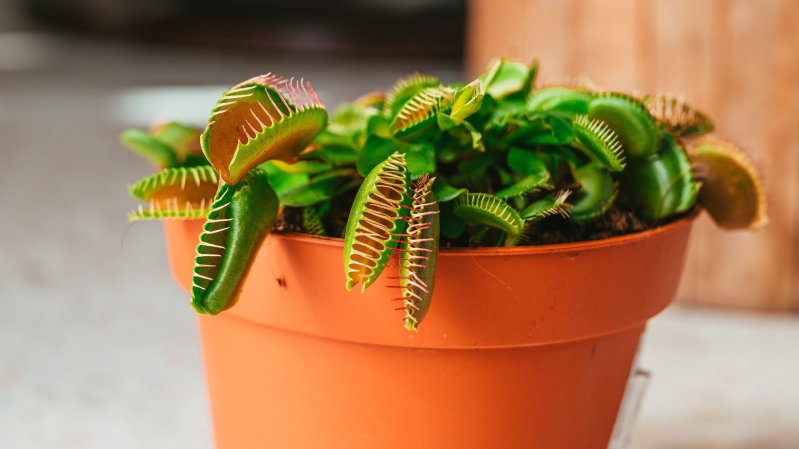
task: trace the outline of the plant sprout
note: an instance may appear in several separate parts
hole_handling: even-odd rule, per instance
[[[194,267],[192,303],[198,312],[216,314],[234,305],[258,247],[273,229],[344,239],[344,287],[366,289],[379,278],[396,255],[398,270],[385,276],[397,281],[399,308],[406,329],[417,330],[434,298],[436,262],[440,247],[510,246],[601,237],[654,227],[681,217],[702,206],[722,228],[754,228],[766,223],[766,203],[759,175],[747,157],[732,145],[707,135],[714,127],[709,118],[680,99],[663,95],[642,96],[563,86],[536,87],[537,65],[499,59],[478,79],[466,84],[445,84],[435,77],[417,73],[401,79],[386,92],[372,92],[336,109],[330,117],[308,82],[268,75],[253,78],[228,89],[214,108],[204,133],[173,122],[147,132],[125,130],[121,141],[162,170],[130,187],[132,195],[150,204],[132,213],[130,220],[205,218]],[[543,238],[556,230],[560,237],[554,241]]]

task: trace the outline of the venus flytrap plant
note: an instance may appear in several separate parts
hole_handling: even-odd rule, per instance
[[[439,247],[524,245],[533,242],[553,243],[622,234],[660,225],[704,206],[722,228],[754,228],[766,222],[765,199],[757,171],[739,149],[709,136],[695,138],[714,129],[709,118],[680,100],[661,95],[635,96],[580,87],[535,87],[538,65],[499,59],[483,75],[469,84],[447,84],[432,76],[416,74],[400,79],[388,92],[373,92],[342,106],[329,118],[309,83],[267,75],[252,78],[229,89],[218,102],[201,137],[189,127],[173,125],[147,133],[127,131],[123,140],[162,171],[132,186],[131,194],[151,204],[130,216],[132,220],[207,217],[197,250],[192,303],[199,312],[215,314],[233,305],[259,245],[275,226],[276,232],[301,232],[317,236],[343,237],[345,287],[367,289],[397,258],[396,271],[385,276],[397,280],[405,328],[418,330],[433,301]],[[205,158],[197,160],[199,142]]]

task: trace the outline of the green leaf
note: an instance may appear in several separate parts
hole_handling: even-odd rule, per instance
[[[614,130],[621,142],[625,155],[629,158],[644,158],[654,155],[658,149],[658,134],[653,120],[646,108],[637,100],[627,95],[614,93],[605,93],[597,96],[590,101],[588,115],[592,118],[601,120]]]
[[[501,166],[496,166],[492,168],[497,174],[501,185],[507,185],[515,183],[518,178],[510,171]]]
[[[497,100],[519,92],[525,93],[531,88],[531,70],[526,64],[503,59],[497,59],[489,70],[481,79],[485,84],[485,92]]]
[[[304,207],[313,205],[332,198],[356,186],[358,182],[354,177],[355,171],[351,169],[339,169],[315,176],[306,184],[298,186],[284,193],[280,198],[281,202],[286,205],[294,207]]]
[[[303,154],[303,159],[308,160],[315,159],[331,163],[338,166],[355,163],[361,155],[361,152],[355,148],[344,146],[326,146]]]
[[[546,147],[536,155],[546,162],[547,169],[553,174],[557,173],[560,171],[564,164],[575,165],[580,165],[586,162],[584,157],[571,147],[561,146]]]
[[[463,121],[457,124],[445,113],[439,112],[437,115],[438,126],[441,131],[446,131],[460,140],[467,140],[472,148],[477,151],[483,152],[485,149],[483,142],[482,133],[476,129],[473,125],[466,121]]]
[[[452,164],[470,149],[462,142],[454,136],[450,135],[443,135],[439,140],[435,142],[437,161],[442,164]]]
[[[367,122],[366,129],[366,135],[369,136],[376,135],[385,138],[392,138],[390,126],[391,121],[387,118],[379,115],[369,117]]]
[[[450,185],[443,177],[439,176],[433,185],[433,191],[439,202],[447,202],[455,199],[462,194],[467,192],[467,189],[463,188],[456,188]]]
[[[490,168],[500,163],[502,155],[496,152],[487,152],[483,153],[479,153],[475,156],[459,164],[457,173],[449,178],[456,184],[463,185],[468,185],[470,181],[488,181],[485,175]]]
[[[534,222],[550,216],[559,215],[565,218],[569,216],[569,206],[565,203],[571,193],[569,190],[559,192],[556,194],[546,196],[532,203],[520,213],[521,217],[526,221],[530,222]]]
[[[522,195],[547,187],[550,176],[549,171],[544,171],[533,175],[528,175],[517,182],[496,192],[495,195],[499,198],[506,199]]]
[[[473,149],[480,152],[485,152],[485,146],[484,146],[482,133],[476,129],[468,122],[465,121],[460,124],[467,129],[471,138],[472,148]]]
[[[562,145],[570,142],[573,138],[573,133],[571,125],[569,121],[554,115],[548,115],[543,117],[543,125],[542,132],[532,137],[528,142],[532,144],[545,145]]]
[[[353,136],[364,131],[369,118],[378,114],[379,112],[376,108],[359,106],[352,103],[345,103],[336,108],[330,120],[327,129],[331,133],[343,136]]]
[[[325,129],[314,138],[313,142],[317,147],[322,148],[336,147],[357,150],[358,146],[358,140],[355,135],[342,135],[331,132],[327,129]]]
[[[430,143],[410,144],[392,139],[385,139],[378,136],[369,136],[364,147],[363,153],[357,163],[358,172],[365,177],[373,168],[390,156],[393,152],[399,152],[405,155],[405,159],[408,171],[412,177],[418,177],[424,174],[435,172],[436,168],[435,153],[435,147]]]
[[[277,161],[269,161],[261,165],[264,166],[273,166],[285,173],[289,173],[293,174],[298,173],[315,174],[330,170],[334,167],[332,163],[312,160],[303,160],[293,163],[289,163],[275,160]]]
[[[466,230],[467,226],[465,222],[453,212],[453,202],[441,203],[439,200],[441,209],[441,234],[448,239],[453,240],[460,238]]]
[[[192,283],[192,305],[198,313],[215,314],[231,307],[235,304],[259,247],[270,231],[276,219],[278,208],[278,199],[267,180],[267,174],[261,170],[256,168],[248,173],[239,184],[232,186],[222,183],[216,195],[200,236],[200,242],[197,248]]]
[[[451,112],[448,117],[457,125],[480,110],[483,100],[485,92],[485,86],[482,81],[478,79],[459,89],[455,94]]]
[[[331,118],[326,130],[315,139],[316,144],[323,147],[332,146],[346,147],[351,148],[358,149],[362,146],[367,134],[367,129],[369,121],[374,117],[380,117],[378,108],[360,105],[353,103],[347,103],[338,107]]]
[[[268,174],[268,181],[279,197],[283,198],[286,194],[292,190],[307,184],[310,180],[310,174],[301,172],[293,173],[284,171],[273,161],[267,161],[258,167]]]
[[[431,144],[423,143],[421,144],[409,145],[404,148],[408,172],[412,178],[416,178],[426,174],[430,174],[436,172],[435,147]]]
[[[509,143],[519,143],[527,145],[565,145],[570,143],[574,138],[571,121],[567,118],[562,117],[546,113],[532,113],[521,117],[512,119],[508,124],[515,129],[507,139]]]
[[[442,112],[436,114],[438,128],[442,131],[448,131],[453,129],[457,127],[458,125],[450,116]]]
[[[524,229],[524,222],[517,212],[504,201],[497,197],[489,194],[481,193],[464,193],[456,201],[453,207],[453,211],[468,224],[492,226],[512,235],[518,235],[522,233]]]
[[[285,198],[289,193],[306,185],[310,182],[310,176],[306,173],[287,173],[281,172],[269,176],[269,180],[270,184],[276,192],[279,198]]]
[[[378,165],[387,159],[393,153],[398,150],[399,144],[396,140],[389,138],[385,138],[375,135],[370,135],[365,142],[363,150],[356,164],[358,172],[363,176],[367,175]]]
[[[187,167],[201,166],[205,166],[210,165],[208,161],[202,153],[188,153],[182,163],[182,166]]]
[[[150,162],[153,166],[166,168],[175,167],[178,163],[178,156],[174,150],[167,144],[145,132],[137,129],[129,129],[122,132],[120,137],[121,143]]]
[[[571,116],[577,114],[587,114],[592,95],[589,91],[582,89],[575,89],[557,86],[541,88],[532,93],[527,103],[527,108],[529,111],[556,112],[562,113]]]
[[[173,149],[177,155],[180,162],[185,163],[186,158],[190,156],[200,156],[205,163],[207,162],[201,153],[200,142],[200,137],[202,130],[178,122],[170,121],[156,126],[151,133],[152,136],[164,143]]]
[[[695,203],[699,188],[693,176],[689,159],[683,148],[669,134],[663,134],[660,149],[655,156],[645,159],[630,160],[628,166],[622,173],[620,178],[622,191],[624,198],[638,209],[645,218],[659,220],[689,210]]]
[[[573,197],[572,206],[570,210],[570,218],[577,222],[584,222],[599,217],[607,211],[613,203],[616,197],[616,190],[615,183],[609,172],[596,162],[577,167],[572,167],[572,175],[577,183],[581,186],[580,191]]]
[[[507,158],[507,164],[514,172],[524,175],[530,175],[537,176],[546,172],[548,176],[547,164],[541,157],[530,151],[517,147],[513,147],[508,151]]]

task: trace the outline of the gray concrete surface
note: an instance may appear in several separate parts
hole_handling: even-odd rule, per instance
[[[312,80],[325,101],[331,105],[373,88],[384,87],[411,69],[437,73],[447,79],[460,78],[457,64],[410,61],[361,61],[324,58],[292,58],[134,46],[40,34],[0,34],[0,294],[0,447],[18,449],[211,448],[207,407],[193,315],[184,296],[168,276],[160,226],[153,224],[126,225],[125,215],[134,202],[127,197],[125,186],[148,172],[148,165],[119,147],[116,137],[121,128],[168,116],[203,121],[223,86],[265,71],[300,74]],[[796,316],[772,316],[673,308],[652,322],[641,360],[654,374],[632,442],[635,449],[718,448],[777,449],[799,448],[799,391],[797,387],[799,322]]]

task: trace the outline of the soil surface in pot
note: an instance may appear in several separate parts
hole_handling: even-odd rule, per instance
[[[557,216],[549,217],[529,227],[520,245],[536,245],[566,243],[602,239],[622,235],[640,232],[660,226],[692,214],[694,210],[672,217],[667,222],[644,220],[632,211],[615,204],[601,217],[584,224],[577,224]],[[352,200],[348,197],[335,200],[330,212],[326,215],[324,223],[329,236],[343,237],[344,232]],[[283,233],[303,233],[302,222],[302,208],[286,207],[274,228],[274,232]],[[448,247],[493,246],[491,245],[476,245],[471,242],[465,241],[442,241],[442,246]]]

